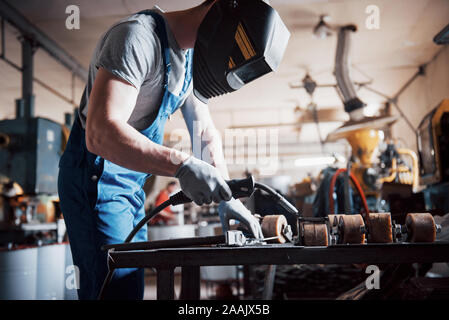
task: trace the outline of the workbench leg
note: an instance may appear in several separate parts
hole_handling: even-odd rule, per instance
[[[241,290],[240,279],[240,274],[241,266],[236,266],[236,277],[237,283],[236,281],[237,291],[237,297],[240,301],[241,296],[241,292],[240,288]]]
[[[200,300],[200,266],[183,266],[181,275],[182,277],[181,291],[180,300]]]
[[[252,294],[251,285],[252,272],[251,267],[250,265],[244,265],[243,268],[243,281],[244,293],[244,297],[248,297]]]
[[[157,299],[160,300],[174,300],[174,268],[172,267],[168,267],[166,268],[157,268]]]
[[[265,275],[264,284],[264,289],[262,299],[265,300],[272,300],[274,285],[276,269],[276,265],[269,265],[267,268]]]

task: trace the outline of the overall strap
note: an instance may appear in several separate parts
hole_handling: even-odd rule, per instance
[[[170,57],[170,53],[167,35],[165,22],[163,17],[158,13],[154,11],[148,9],[138,12],[138,14],[143,14],[150,15],[155,20],[156,24],[156,33],[161,43],[162,54],[164,62],[165,67],[164,82],[164,89],[168,89],[168,84],[169,76],[171,69]]]

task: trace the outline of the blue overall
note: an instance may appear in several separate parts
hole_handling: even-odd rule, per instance
[[[60,160],[58,186],[61,208],[67,227],[74,263],[80,270],[80,286],[78,293],[80,299],[96,299],[107,272],[107,253],[100,249],[104,244],[122,243],[133,228],[145,215],[144,209],[145,195],[142,187],[150,174],[133,171],[115,164],[88,151],[85,142],[85,132],[78,117],[73,126],[66,149]],[[147,10],[140,13],[152,15],[156,22],[156,31],[161,43],[165,65],[164,92],[161,105],[156,118],[150,126],[140,132],[153,142],[162,144],[164,129],[167,118],[178,109],[188,90],[192,79],[192,62],[193,50],[186,50],[186,72],[182,90],[178,96],[168,91],[168,81],[171,67],[169,49],[164,19],[158,14]],[[142,299],[144,290],[144,277],[143,269],[131,268],[127,269],[117,269],[104,297],[111,299]],[[147,230],[145,226],[136,235],[133,241],[147,241]]]

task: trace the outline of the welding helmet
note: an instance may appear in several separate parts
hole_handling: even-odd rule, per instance
[[[277,12],[263,0],[217,0],[211,7],[200,25],[194,49],[193,66],[194,95],[205,103],[210,98],[238,90],[246,84],[272,71],[276,70],[286,49],[290,33]]]

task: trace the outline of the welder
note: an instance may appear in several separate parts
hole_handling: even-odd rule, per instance
[[[210,98],[237,90],[247,83],[277,68],[287,45],[289,33],[276,11],[263,0],[208,0],[195,7],[184,11],[164,12],[157,7],[137,13],[118,22],[102,35],[94,51],[89,68],[89,78],[82,96],[78,115],[73,126],[67,146],[61,158],[58,184],[61,208],[66,222],[74,263],[80,272],[80,286],[78,293],[80,299],[96,299],[107,271],[106,253],[101,250],[102,245],[123,242],[132,229],[145,215],[144,209],[145,195],[143,186],[147,178],[152,174],[177,178],[184,193],[198,205],[219,203],[219,215],[225,232],[229,227],[229,220],[234,219],[245,225],[255,238],[263,237],[259,223],[239,200],[234,199],[225,180],[229,179],[219,136],[212,121],[207,103]],[[196,150],[193,155],[163,146],[164,124],[178,108],[182,112],[193,143],[201,141],[201,150]],[[105,297],[112,299],[142,299],[144,288],[143,269],[117,269]],[[134,241],[147,241],[147,229],[143,228],[134,236]]]

